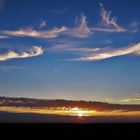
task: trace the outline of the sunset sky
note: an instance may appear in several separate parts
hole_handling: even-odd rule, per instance
[[[140,0],[57,0],[0,0],[0,96],[19,97],[44,98],[49,99],[88,100],[103,101],[117,103],[140,103],[140,7]]]

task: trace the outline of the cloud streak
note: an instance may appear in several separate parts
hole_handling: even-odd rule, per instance
[[[9,30],[5,31],[1,31],[0,34],[1,32],[1,38],[7,36],[23,37],[27,37],[42,38],[54,38],[58,37],[63,34],[63,35],[68,36],[76,37],[81,38],[86,38],[93,34],[92,28],[88,27],[87,17],[83,14],[82,13],[80,18],[78,18],[78,26],[73,28],[70,28],[63,26],[59,28],[55,28],[51,30],[41,30],[43,31],[33,29],[31,28],[22,29],[10,31]],[[46,22],[44,20],[40,25],[39,29],[40,29],[46,26]]]
[[[117,110],[128,111],[140,111],[140,105],[132,105],[116,104],[112,104],[105,102],[89,101],[82,101],[64,100],[50,100],[40,99],[24,98],[20,98],[4,97],[0,97],[0,107],[4,106],[11,107],[21,107],[40,108],[47,107],[51,108],[62,107],[66,107],[62,109],[76,108],[75,107],[86,109],[91,109],[99,111],[113,111]]]
[[[43,54],[44,50],[42,47],[37,46],[33,46],[32,49],[31,49],[28,51],[19,52],[11,51],[11,50],[4,54],[0,54],[0,61],[5,61],[10,59],[19,58],[25,58],[38,56]]]
[[[87,17],[83,14],[82,13],[80,19],[77,18],[77,21],[79,25],[77,26],[79,27],[73,28],[68,30],[67,33],[68,35],[77,37],[82,38],[86,38],[90,36],[90,34],[91,36],[93,32],[92,31],[90,27],[88,27]]]
[[[42,21],[39,27],[39,29],[40,29],[47,26],[47,25],[46,21]]]
[[[107,33],[116,32],[124,32],[126,30],[122,30],[113,28],[105,28],[97,27],[93,27],[91,28],[93,32],[109,32]]]
[[[102,23],[107,27],[110,29],[106,30],[108,29],[104,30],[105,29],[101,30],[102,29],[99,30],[98,28],[98,31],[105,31],[108,32],[106,31],[110,32],[114,32],[112,31],[116,32],[114,31],[118,32],[122,32],[127,31],[125,29],[117,24],[117,18],[115,17],[112,18],[111,15],[111,11],[108,12],[103,6],[102,4],[101,6],[101,10],[100,14],[102,19]]]
[[[140,22],[135,21],[131,23],[128,28],[130,29],[128,30],[132,33],[135,33],[139,31],[140,24],[138,23]]]
[[[6,39],[10,37],[4,35],[0,35],[0,39]]]
[[[57,37],[62,33],[64,32],[68,29],[64,26],[60,27],[62,28],[55,28],[49,31],[38,31],[31,28],[26,29],[22,29],[13,31],[1,31],[1,35],[2,34],[9,36],[24,37],[28,37],[43,38],[55,38]]]
[[[81,38],[87,38],[91,36],[95,32],[124,32],[127,30],[117,24],[117,22],[116,18],[112,18],[111,15],[111,11],[108,12],[108,11],[104,9],[103,5],[101,5],[101,13],[100,13],[102,20],[102,26],[93,27],[89,27],[88,24],[87,17],[83,14],[81,14],[81,16],[77,18],[76,19],[77,24],[78,22],[78,26],[76,27],[71,28],[64,26],[58,28],[54,28],[50,30],[37,30],[30,28],[15,30],[11,31],[13,30],[0,31],[1,37],[1,38],[5,36],[25,37],[43,38],[55,38],[60,36],[61,35],[76,37]],[[41,29],[46,26],[46,22],[44,21],[42,21],[39,27],[39,29]]]
[[[85,47],[87,48],[83,47],[78,47],[81,46],[81,43],[77,42],[65,42],[63,43],[59,43],[55,45],[54,45],[46,50],[51,51],[56,51],[61,52],[65,51],[74,52],[84,52],[82,53],[89,52],[93,52],[98,51],[101,49],[99,48],[89,48]]]
[[[97,61],[110,58],[119,56],[130,55],[130,54],[135,55],[140,55],[140,43],[138,43],[124,48],[114,49],[107,49],[103,48],[99,51],[98,52],[90,53],[83,57],[72,59],[74,60],[89,61]]]
[[[127,103],[132,104],[140,104],[140,95],[136,95],[136,96],[128,98],[123,99],[122,98],[121,103],[129,104]]]

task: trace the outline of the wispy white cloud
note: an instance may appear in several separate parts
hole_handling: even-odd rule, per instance
[[[84,38],[89,37],[92,33],[91,29],[89,28],[91,27],[88,27],[87,17],[83,14],[82,13],[80,19],[76,18],[77,19],[76,22],[78,22],[78,27],[72,28],[67,31],[67,33],[68,35],[77,37]]]
[[[112,103],[119,104],[140,104],[140,94],[138,94],[134,95],[136,94],[129,96],[130,97],[122,98],[109,98],[103,99],[107,102],[110,103],[114,104]]]
[[[93,52],[91,53],[85,54],[85,56],[78,58],[72,59],[74,60],[89,61],[97,61],[105,59],[114,57],[118,56],[129,55],[131,54],[136,55],[140,55],[140,43],[138,43],[127,47],[115,49],[107,49],[103,48],[96,52],[96,50],[93,54]]]
[[[22,29],[18,30],[8,31],[9,30],[5,31],[1,31],[0,33],[4,35],[2,36],[9,36],[24,37],[28,37],[45,38],[55,38],[62,34],[67,36],[71,36],[75,37],[84,38],[89,37],[92,33],[91,29],[88,26],[87,17],[83,14],[81,14],[81,16],[78,20],[78,26],[74,28],[68,28],[64,26],[63,26],[60,28],[55,28],[51,30],[35,30],[31,28]],[[41,29],[41,28],[46,26],[46,22],[43,21],[40,26],[39,29]]]
[[[133,102],[140,104],[140,98],[125,98],[127,99],[122,99],[121,102],[126,103],[135,103]]]
[[[136,95],[138,96],[135,96],[127,98],[121,99],[120,103],[121,102],[122,103],[129,104],[127,103],[132,104],[140,104],[140,95]]]
[[[77,22],[79,23],[78,27],[71,29],[69,29],[68,34],[76,37],[80,37],[83,38],[88,37],[94,33],[95,32],[125,32],[126,30],[126,29],[118,25],[117,20],[117,18],[113,17],[111,17],[111,11],[108,12],[103,6],[103,4],[100,4],[101,8],[101,12],[100,13],[102,21],[102,25],[101,26],[99,25],[95,27],[89,27],[88,24],[87,17],[83,14],[82,13],[80,19],[78,18],[77,17],[75,21],[77,24]]]
[[[19,58],[26,58],[31,57],[38,56],[43,54],[44,50],[42,47],[37,46],[33,46],[30,50],[26,51],[20,52],[11,51],[11,50],[6,53],[2,54],[0,54],[0,61],[5,61],[10,59]]]
[[[139,31],[140,26],[139,22],[135,21],[131,23],[128,28],[129,28],[130,32],[135,33]]]
[[[93,27],[91,28],[93,32],[125,32],[126,30],[126,29],[118,25],[117,20],[117,18],[115,17],[111,17],[111,13],[113,13],[111,11],[107,11],[104,7],[103,4],[100,3],[101,11],[100,13],[102,21],[102,26]]]
[[[66,43],[61,43],[54,45],[50,48],[47,50],[52,51],[59,51],[64,52],[62,51],[76,52],[80,52],[78,53],[83,52],[85,52],[83,53],[88,52],[86,53],[91,52],[89,53],[93,52],[98,51],[101,49],[99,48],[91,48],[85,47],[87,48],[83,47],[79,47],[81,43],[77,42],[64,42]]]
[[[24,37],[29,37],[44,38],[53,38],[57,37],[62,33],[68,30],[67,29],[65,26],[60,27],[62,28],[55,28],[51,30],[48,31],[44,30],[46,31],[41,31],[35,30],[31,28],[17,30],[9,31],[1,31],[1,35],[2,34],[9,36]]]
[[[40,29],[47,26],[47,25],[46,21],[42,21],[40,24],[39,29]]]
[[[6,39],[10,37],[4,35],[0,35],[0,39]]]
[[[115,32],[122,32],[126,30],[121,30],[113,28],[109,28],[97,27],[92,27],[92,31],[97,32],[110,32],[108,33]]]
[[[127,31],[123,28],[124,27],[119,26],[117,22],[117,18],[115,17],[111,17],[111,13],[113,12],[109,11],[109,13],[103,6],[102,4],[101,7],[101,13],[100,14],[102,19],[102,23],[106,26],[113,29],[112,31],[121,32]]]
[[[103,5],[101,5],[101,12],[102,22],[102,26],[90,27],[88,25],[87,17],[83,14],[78,18],[76,18],[76,23],[78,23],[78,26],[76,27],[71,28],[64,26],[63,26],[59,28],[54,28],[50,30],[36,30],[31,28],[22,29],[16,30],[12,30],[0,31],[1,37],[8,36],[25,37],[45,38],[55,38],[62,34],[66,36],[69,36],[81,38],[86,38],[90,36],[95,32],[123,32],[127,30],[117,24],[116,19],[111,17],[111,11],[108,12],[108,11],[104,9]],[[45,21],[44,21],[40,23],[39,29],[40,29],[46,26],[47,25]]]
[[[129,25],[130,28],[134,28],[138,26],[139,26],[139,22],[135,21],[133,22]]]
[[[61,15],[66,13],[67,11],[68,13],[68,8],[63,8],[65,9],[58,9],[52,10],[48,13],[55,15]]]

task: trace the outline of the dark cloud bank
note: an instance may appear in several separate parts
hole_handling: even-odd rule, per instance
[[[92,109],[96,109],[98,111],[111,111],[115,110],[132,111],[140,111],[140,105],[135,105],[137,104],[132,105],[116,104],[112,104],[105,102],[89,101],[80,101],[64,100],[51,100],[41,99],[25,98],[20,98],[4,97],[0,97],[0,106],[17,107],[49,107],[76,107]]]

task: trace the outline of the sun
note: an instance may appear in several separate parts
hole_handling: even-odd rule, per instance
[[[80,117],[84,116],[84,115],[80,110],[78,113],[78,117]]]
[[[72,112],[76,114],[76,115],[80,117],[84,116],[84,111],[83,111],[79,108],[77,107],[75,107],[71,109]]]
[[[89,116],[94,115],[92,114],[97,112],[94,110],[84,109],[86,108],[73,107],[74,108],[70,108],[68,111],[70,115],[71,113],[71,115],[80,117]]]

